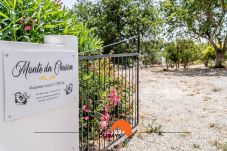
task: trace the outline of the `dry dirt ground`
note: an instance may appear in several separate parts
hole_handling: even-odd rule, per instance
[[[164,71],[159,67],[155,67],[147,69],[142,69],[140,74],[140,125],[138,129],[138,133],[119,151],[191,151],[195,150],[202,151],[214,151],[218,150],[223,151],[227,151],[227,70],[225,69],[220,70],[216,69],[201,69],[201,66],[194,66],[187,70],[182,69],[179,71]]]

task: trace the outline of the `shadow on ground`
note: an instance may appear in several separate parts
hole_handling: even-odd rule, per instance
[[[227,69],[225,68],[206,68],[196,67],[190,68],[190,67],[187,69],[182,69],[182,68],[178,70],[172,69],[165,70],[159,67],[161,69],[157,71],[157,68],[157,67],[153,67],[151,68],[150,68],[152,72],[158,72],[165,74],[171,74],[177,76],[227,76]],[[152,69],[152,68],[156,68],[154,71]]]

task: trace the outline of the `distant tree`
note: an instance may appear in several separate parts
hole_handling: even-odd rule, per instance
[[[155,40],[143,41],[141,44],[141,52],[143,56],[143,63],[146,64],[160,63],[161,49],[163,48],[163,44],[164,42],[162,40],[158,39],[159,40]]]
[[[201,59],[205,66],[206,67],[208,67],[210,62],[215,60],[216,56],[215,55],[215,51],[213,47],[209,45],[202,51],[202,55]]]
[[[102,0],[94,1],[85,0],[81,1],[77,1],[73,8],[73,12],[79,15],[79,19],[82,21],[89,21],[88,27],[95,27],[95,33],[104,41],[104,45],[109,45],[107,44],[113,43],[126,38],[140,34],[145,37],[156,34],[158,30],[156,29],[161,26],[159,24],[161,21],[157,9],[153,4],[151,0],[142,0],[144,1],[138,0]],[[109,54],[110,50],[109,49],[104,51]],[[117,49],[114,51],[118,51]]]
[[[167,66],[169,63],[170,65],[172,61],[176,66],[176,69],[179,69],[180,65],[180,60],[181,58],[179,49],[177,49],[176,44],[173,42],[172,42],[168,44],[167,45],[164,49],[164,54],[167,62]]]
[[[224,61],[224,55],[227,50],[227,0],[164,0],[161,4],[165,20],[168,25],[169,32],[172,33],[179,31],[181,32],[183,31],[178,29],[185,29],[186,33],[190,34],[191,36],[195,36],[207,39],[210,43],[214,49],[216,54],[216,67],[223,67]]]
[[[164,49],[163,55],[165,56],[168,65],[169,63],[175,63],[177,70],[180,66],[181,63],[186,69],[189,65],[189,63],[191,63],[194,61],[198,60],[199,58],[200,53],[198,52],[200,51],[197,44],[195,44],[192,40],[188,39],[177,39],[176,42],[174,42],[168,43]]]
[[[176,48],[180,54],[180,62],[183,64],[184,68],[187,68],[190,62],[192,62],[199,59],[199,50],[197,46],[192,40],[188,39],[178,39],[176,43]]]

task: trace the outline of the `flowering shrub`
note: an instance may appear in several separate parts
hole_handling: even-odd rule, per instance
[[[79,50],[84,51],[94,49],[101,46],[101,41],[94,36],[92,29],[88,29],[86,23],[84,25],[77,21],[77,15],[72,14],[71,10],[69,10],[62,6],[62,2],[59,0],[13,0],[15,1],[0,0],[0,40],[18,41],[29,42],[33,42],[38,43],[43,42],[44,35],[57,34],[70,35],[74,35],[78,37],[79,42]]]
[[[114,107],[118,104],[119,100],[119,96],[118,96],[115,88],[114,87],[111,91],[111,95],[110,93],[107,97],[109,101],[110,100],[111,101],[111,105]]]
[[[128,84],[127,80],[123,77],[118,78],[114,70],[113,66],[106,67],[104,72],[103,70],[104,68],[104,60],[101,58],[100,63],[97,60],[90,63],[86,61],[82,62],[83,66],[80,71],[80,104],[81,108],[80,115],[80,131],[84,133],[82,137],[83,141],[98,139],[100,136],[105,139],[108,140],[114,137],[113,133],[110,129],[112,123],[119,119],[127,119],[127,115],[130,113],[129,108],[129,102],[128,100],[130,96],[129,94],[133,94],[132,90],[128,88]],[[105,60],[107,63],[110,60],[108,59]],[[82,68],[88,70],[83,71]]]

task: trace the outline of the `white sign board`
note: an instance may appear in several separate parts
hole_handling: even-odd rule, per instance
[[[21,52],[8,51],[4,53],[4,67],[5,89],[5,120],[9,121],[32,115],[36,113],[40,113],[46,111],[59,107],[74,101],[77,95],[74,86],[76,86],[76,68],[75,54],[71,52],[31,52],[27,51]]]

